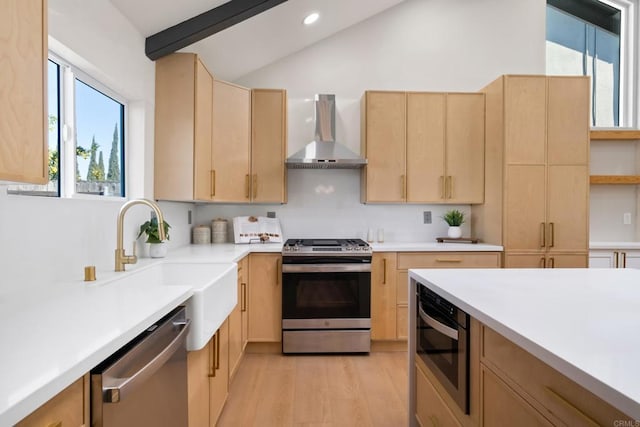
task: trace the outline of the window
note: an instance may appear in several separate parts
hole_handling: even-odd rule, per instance
[[[602,127],[622,126],[626,120],[622,110],[624,106],[622,96],[626,90],[630,94],[632,87],[625,88],[623,76],[625,70],[621,66],[625,52],[623,44],[626,29],[624,24],[627,13],[623,4],[626,0],[619,0],[620,5],[616,5],[613,1],[583,0],[547,0],[546,25],[546,72],[550,75],[586,75],[591,77],[592,113],[592,125]]]
[[[8,194],[18,194],[71,197],[77,194],[123,197],[125,193],[124,165],[125,121],[125,103],[103,86],[70,65],[55,57],[50,57],[48,65],[49,184],[43,185],[22,184],[9,186]]]

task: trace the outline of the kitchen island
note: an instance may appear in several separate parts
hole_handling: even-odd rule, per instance
[[[640,414],[640,342],[636,339],[640,324],[640,270],[588,269],[501,269],[435,270],[419,269],[409,271],[409,293],[413,296],[420,283],[470,315],[472,326],[480,330],[471,331],[471,415],[466,415],[457,408],[448,408],[458,423],[468,425],[490,425],[488,418],[496,407],[493,403],[486,384],[500,383],[535,419],[537,425],[551,425],[566,422],[565,411],[581,420],[584,425],[602,424],[603,417],[611,422],[623,419],[637,425]],[[416,357],[416,297],[409,298],[410,419],[414,424],[416,417],[416,373],[421,371],[420,359]],[[441,401],[452,406],[449,397],[440,392]],[[557,392],[558,384],[563,384],[564,391]],[[542,384],[547,380],[554,384]]]

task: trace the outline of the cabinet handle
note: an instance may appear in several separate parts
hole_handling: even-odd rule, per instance
[[[62,427],[62,421],[56,421],[58,422],[51,423],[46,427]]]
[[[215,370],[219,370],[220,368],[220,332],[219,330],[216,334],[216,346],[215,365]]]
[[[248,173],[245,178],[245,198],[249,199],[250,195],[250,176]]]
[[[216,376],[215,367],[216,362],[215,358],[216,352],[216,336],[218,333],[217,331],[212,338],[210,342],[210,356],[211,362],[208,377],[212,378]]]
[[[254,201],[257,197],[258,187],[258,178],[257,174],[254,174],[253,177],[253,189],[252,187],[253,193],[253,197]]]
[[[210,176],[211,182],[211,197],[214,197],[215,195],[215,170],[211,170]]]
[[[573,412],[585,421],[588,425],[595,426],[599,426],[600,424],[588,415],[578,408],[565,398],[551,388],[546,385],[544,388],[546,392],[565,407]]]
[[[626,252],[621,252],[622,256],[622,268],[626,268]]]
[[[549,248],[554,247],[555,229],[553,221],[549,223],[550,235],[550,241]]]
[[[550,257],[549,260],[549,268],[555,268],[555,261],[554,257]]]
[[[382,283],[383,285],[386,284],[387,265],[387,261],[386,258],[383,258],[383,281]]]
[[[544,257],[541,257],[540,262],[540,268],[546,268],[546,262]]]
[[[406,177],[403,173],[403,175],[401,175],[401,197],[402,199],[406,199]]]
[[[448,188],[448,194],[447,198],[449,199],[453,198],[453,181],[452,176],[447,176]]]
[[[546,246],[546,236],[545,223],[543,222],[541,223],[540,224],[540,247],[543,248]]]
[[[458,263],[462,262],[462,259],[441,259],[437,258],[436,261],[436,262],[451,263]]]
[[[445,193],[446,193],[445,187],[445,183],[443,175],[439,177],[440,195],[441,199],[445,199],[446,197]]]
[[[613,252],[614,256],[614,259],[613,268],[619,268],[619,253],[616,251]]]
[[[241,312],[246,312],[246,283],[242,282],[244,283],[241,283]]]

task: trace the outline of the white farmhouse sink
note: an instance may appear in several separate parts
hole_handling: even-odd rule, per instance
[[[163,262],[137,271],[116,280],[125,286],[129,283],[155,283],[159,286],[190,286],[194,293],[186,302],[186,317],[191,320],[191,329],[187,338],[187,350],[191,351],[203,348],[235,307],[237,303],[237,265],[233,263],[216,264],[212,263],[182,262]]]

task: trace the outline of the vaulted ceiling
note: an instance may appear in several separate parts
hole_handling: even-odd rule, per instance
[[[217,78],[231,81],[305,48],[402,2],[402,0],[289,0],[233,26],[186,47],[182,51],[197,52]],[[145,38],[228,2],[223,0],[110,0]],[[320,18],[316,23],[309,26],[303,25],[302,21],[306,15],[314,11],[320,13]]]

